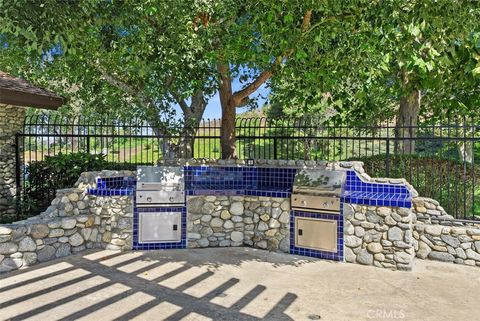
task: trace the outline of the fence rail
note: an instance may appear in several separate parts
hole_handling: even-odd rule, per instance
[[[480,152],[480,124],[475,118],[454,117],[437,120],[430,118],[403,120],[396,127],[395,122],[363,126],[335,122],[319,123],[312,119],[289,119],[243,118],[237,120],[236,137],[237,157],[245,159],[307,159],[332,161],[347,160],[364,160],[366,170],[371,176],[384,177],[404,177],[419,191],[420,195],[437,199],[450,215],[463,219],[473,219],[480,215],[480,203],[477,196],[480,192],[475,180],[480,172],[480,164],[476,157]],[[118,120],[92,120],[84,118],[69,119],[58,116],[40,115],[26,118],[23,132],[17,136],[17,174],[23,181],[21,188],[23,196],[50,201],[54,192],[51,187],[39,186],[31,183],[28,167],[35,162],[43,162],[47,156],[80,152],[104,155],[109,164],[118,168],[146,164],[155,164],[158,159],[188,155],[197,158],[221,158],[220,134],[221,120],[206,120],[199,125],[192,137],[184,135],[181,128],[175,128],[167,134],[158,134],[158,130],[139,120],[122,121]]]

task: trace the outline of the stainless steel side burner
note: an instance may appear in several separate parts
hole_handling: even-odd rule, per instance
[[[335,214],[340,214],[342,189],[346,179],[346,172],[322,169],[303,169],[296,174],[292,192],[291,205],[292,209],[296,210]]]
[[[160,166],[156,167],[152,166],[139,166],[137,169],[137,178],[136,201],[138,207],[154,207],[177,206],[184,206],[185,200],[185,182],[182,167],[164,166]]]

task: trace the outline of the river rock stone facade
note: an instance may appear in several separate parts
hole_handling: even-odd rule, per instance
[[[453,222],[454,218],[446,212],[442,206],[440,206],[439,202],[435,200],[429,198],[425,198],[417,197],[412,200],[412,208],[416,215],[416,219],[419,221],[430,224],[433,223],[435,224],[442,221],[448,221]]]
[[[420,259],[427,259],[445,262],[450,262],[472,266],[480,266],[480,223],[467,223],[454,220],[452,216],[448,215],[436,200],[425,198],[417,198],[413,200],[413,210],[415,213],[418,221],[415,225],[413,234],[415,241],[415,245],[416,257]]]
[[[10,220],[14,218],[16,213],[16,207],[14,199],[16,195],[16,164],[15,162],[16,158],[15,135],[22,131],[26,109],[21,107],[9,106],[1,105],[0,108],[0,218],[3,220]]]
[[[133,224],[133,200],[131,196],[94,196],[87,193],[87,188],[96,188],[97,178],[120,177],[134,177],[136,173],[129,171],[84,172],[73,189],[59,190],[51,206],[41,215],[14,224],[0,225],[0,272],[26,267],[41,262],[79,252],[91,248],[103,248],[115,250],[130,250],[132,246]],[[459,222],[455,220],[434,200],[418,197],[415,190],[409,186],[412,190],[412,209],[406,208],[344,204],[344,250],[346,262],[400,270],[411,270],[415,258],[436,260],[480,267],[480,224]],[[241,196],[197,195],[187,197],[187,235],[189,248],[210,247],[247,246],[274,251],[290,252],[290,199],[284,198]],[[366,181],[402,183],[404,180],[370,179],[358,162],[329,164],[331,169],[354,168]],[[291,161],[265,161],[265,166],[293,166]],[[297,166],[324,166],[326,163],[312,162],[318,165],[302,162],[292,162]]]
[[[101,248],[116,250],[130,250],[132,245],[133,207],[131,196],[118,196],[100,197],[87,194],[86,187],[91,185],[97,176],[117,174],[119,173],[113,172],[89,173],[83,173],[75,188],[59,190],[50,207],[40,215],[12,224],[0,225],[0,273],[32,265],[38,262],[42,262],[80,252],[86,249]]]
[[[355,263],[393,269],[406,270],[411,270],[415,254],[412,229],[413,215],[410,209],[390,207],[379,207],[348,204],[344,204],[344,211],[345,224],[344,228],[345,258],[346,262]]]
[[[248,196],[189,196],[187,203],[187,235],[189,248],[206,247],[248,246],[275,251],[289,252],[289,221],[290,203],[288,199],[279,198]]]

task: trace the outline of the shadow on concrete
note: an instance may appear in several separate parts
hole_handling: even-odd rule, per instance
[[[189,253],[189,263],[200,266],[207,266],[214,269],[225,265],[236,266],[240,266],[245,263],[254,261],[259,262],[266,262],[270,263],[270,266],[276,268],[282,266],[298,266],[319,261],[315,258],[310,258],[303,256],[296,256],[290,255],[286,256],[282,253],[279,253],[256,249],[248,247],[235,248],[235,255],[230,255],[230,248],[216,248],[214,255],[205,255],[205,252],[200,249],[191,249]],[[143,257],[144,259],[169,260],[183,259],[174,253],[169,251],[151,251],[149,252],[144,252]],[[332,261],[331,264],[338,264]]]
[[[76,320],[80,319],[117,320],[209,320],[292,320],[284,311],[298,298],[296,294],[285,292],[280,299],[268,306],[267,312],[261,316],[244,311],[247,306],[265,308],[265,302],[258,299],[268,288],[261,284],[249,284],[244,294],[237,297],[236,287],[242,280],[237,278],[216,275],[220,267],[227,265],[239,267],[250,261],[268,261],[273,268],[283,265],[295,265],[304,264],[316,260],[290,258],[272,253],[247,249],[243,252],[237,250],[234,255],[229,255],[229,249],[218,249],[218,251],[207,251],[203,250],[134,252],[120,253],[108,251],[93,251],[59,260],[44,263],[28,269],[8,273],[0,275],[0,319],[11,320],[42,319]],[[217,300],[228,299],[234,296],[228,303],[219,304]]]

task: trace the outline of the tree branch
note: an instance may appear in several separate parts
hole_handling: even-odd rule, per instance
[[[323,24],[330,21],[354,17],[354,15],[352,14],[341,14],[343,15],[333,16],[327,17],[318,22],[313,25],[310,26],[310,21],[309,19],[308,24],[306,27],[303,23],[302,25],[302,29],[303,33],[300,37],[304,37],[304,36]],[[305,18],[304,21],[305,23]]]
[[[102,77],[106,81],[111,85],[119,89],[128,95],[138,100],[143,106],[146,110],[147,115],[150,115],[151,121],[151,126],[154,126],[158,133],[156,134],[166,133],[165,129],[161,126],[159,121],[158,116],[153,116],[157,114],[155,101],[146,95],[144,93],[142,88],[137,88],[121,80],[116,76],[109,73],[101,66],[97,63],[89,63],[99,71]],[[167,83],[171,83],[171,80],[167,79]]]
[[[304,16],[302,24],[302,28],[301,28],[303,32],[307,31],[307,29],[310,25],[311,18],[312,14],[312,9],[308,10]]]
[[[239,91],[235,92],[233,95],[234,102],[236,107],[244,106],[248,101],[248,96],[253,93],[263,84],[269,79],[271,78],[276,68],[282,61],[284,59],[292,54],[294,50],[292,49],[283,55],[276,58],[274,62],[269,69],[264,71],[251,83],[244,88]],[[305,13],[301,27],[302,33],[308,33],[313,28],[309,28],[311,24],[312,10],[310,9]]]
[[[134,88],[126,83],[117,78],[117,77],[110,74],[105,71],[99,66],[97,66],[97,68],[100,72],[103,79],[105,79],[108,83],[117,88],[123,91],[129,95],[134,96],[134,97],[139,95],[139,90],[136,88]]]
[[[243,105],[243,101],[251,94],[253,93],[272,76],[274,71],[276,67],[280,64],[284,57],[282,56],[276,58],[269,69],[264,71],[252,82],[248,85],[242,89],[238,91],[233,94],[233,99],[237,107]]]
[[[184,99],[181,98],[178,94],[173,91],[170,91],[170,92],[173,97],[177,102],[182,110],[183,113],[188,116],[188,114],[189,116],[191,111],[189,106],[187,104]]]

